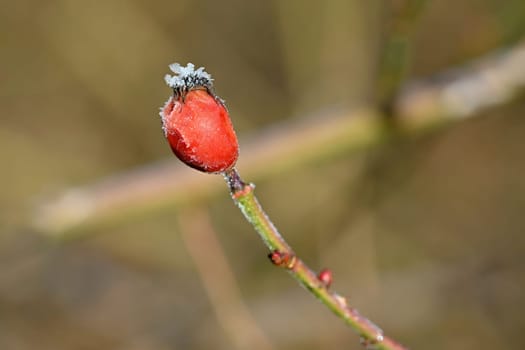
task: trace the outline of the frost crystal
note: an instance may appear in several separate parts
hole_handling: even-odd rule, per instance
[[[183,95],[193,89],[200,88],[204,88],[210,91],[213,86],[213,80],[210,74],[204,71],[204,67],[197,68],[196,70],[194,64],[189,63],[184,67],[177,63],[173,63],[168,67],[176,74],[172,76],[168,74],[164,78],[167,85],[173,89],[176,94],[184,96]]]

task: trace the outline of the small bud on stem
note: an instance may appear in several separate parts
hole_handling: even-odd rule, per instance
[[[333,279],[333,275],[331,270],[326,268],[322,270],[321,270],[318,275],[318,278],[323,285],[327,288],[328,288],[331,286]]]
[[[268,256],[271,261],[274,265],[284,267],[289,269],[293,269],[295,265],[296,259],[295,255],[286,252],[282,252],[277,250],[273,250]]]

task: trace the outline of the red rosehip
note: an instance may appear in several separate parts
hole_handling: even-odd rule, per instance
[[[186,68],[176,64],[169,67],[178,75],[172,77],[166,75],[166,82],[174,89],[174,94],[160,111],[165,135],[175,155],[188,166],[204,172],[212,173],[223,172],[233,167],[238,157],[238,142],[227,110],[220,99],[215,96],[212,91],[212,78],[201,68],[195,70],[191,63]]]

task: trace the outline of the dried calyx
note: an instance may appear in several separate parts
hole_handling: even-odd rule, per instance
[[[189,62],[186,66],[182,66],[178,63],[169,64],[170,69],[175,75],[166,74],[164,78],[167,85],[172,88],[176,97],[180,97],[183,99],[189,91],[197,89],[205,89],[211,94],[215,96],[213,92],[213,79],[210,74],[205,71],[203,66],[195,70],[195,65]]]

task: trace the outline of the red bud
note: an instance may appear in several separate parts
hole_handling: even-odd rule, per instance
[[[318,278],[321,282],[326,288],[329,288],[332,282],[333,278],[333,277],[332,273],[330,269],[324,269],[320,271],[318,275]]]
[[[273,264],[279,266],[283,264],[283,261],[285,257],[282,253],[277,250],[275,250],[268,254],[268,257]]]
[[[289,269],[293,269],[296,265],[297,259],[293,253],[278,251],[280,250],[275,250],[268,254],[268,257],[274,265],[279,266],[285,267]]]
[[[223,172],[233,167],[238,157],[238,142],[227,110],[220,99],[212,93],[212,78],[201,68],[195,70],[193,65],[189,64],[185,67],[175,64],[169,67],[178,75],[172,76],[166,75],[166,83],[174,89],[174,94],[160,111],[165,135],[175,155],[187,165],[201,171],[210,173]]]

